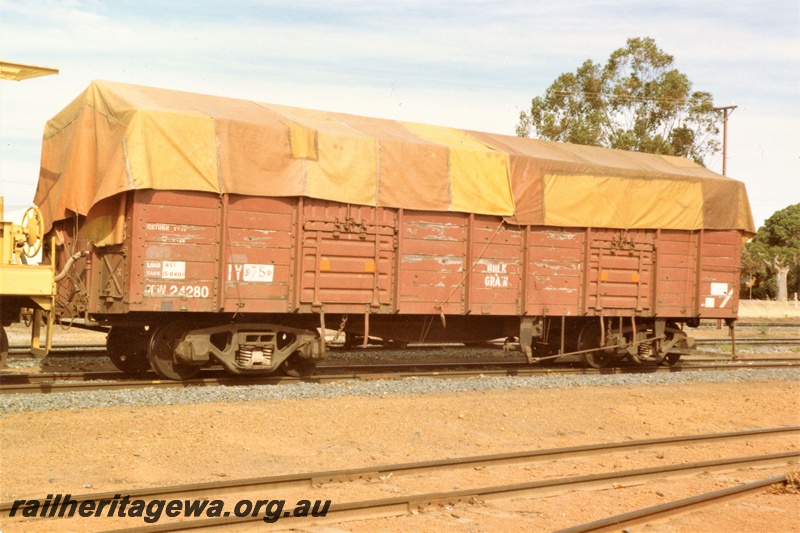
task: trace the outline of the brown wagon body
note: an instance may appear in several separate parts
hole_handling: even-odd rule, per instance
[[[184,378],[210,360],[216,359],[234,373],[267,372],[282,366],[299,371],[307,369],[326,351],[317,327],[341,328],[350,335],[375,336],[406,342],[441,341],[473,342],[501,337],[517,337],[530,360],[578,351],[594,366],[609,364],[621,355],[637,361],[676,359],[688,346],[679,324],[696,324],[700,318],[736,319],[741,242],[752,229],[739,223],[691,226],[681,221],[664,227],[563,225],[545,207],[522,205],[529,188],[512,179],[509,188],[517,205],[517,213],[417,209],[386,205],[363,205],[323,196],[242,194],[230,191],[172,190],[136,186],[95,199],[85,211],[67,205],[60,217],[51,194],[40,193],[39,203],[52,206],[51,232],[60,244],[58,266],[74,256],[70,275],[60,284],[58,300],[64,315],[85,317],[112,328],[108,347],[123,369],[140,370],[149,362],[164,377]],[[692,198],[657,197],[677,211],[698,203]],[[612,175],[637,179],[636,169],[625,168]],[[543,178],[545,203],[549,187],[560,186]],[[709,195],[705,182],[691,190]],[[518,142],[495,135],[496,144]],[[699,207],[710,221],[708,204]],[[741,221],[743,214],[734,212],[730,220]],[[610,220],[599,211],[597,220]]]

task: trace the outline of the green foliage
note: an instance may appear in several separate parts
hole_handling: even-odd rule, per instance
[[[760,228],[753,241],[762,243],[769,246],[773,246],[786,249],[781,252],[788,256],[797,254],[800,249],[800,203],[789,206],[776,212],[765,221],[765,225]]]
[[[692,92],[692,84],[684,74],[672,67],[673,57],[660,50],[652,38],[634,38],[627,41],[627,46],[613,52],[604,67],[587,59],[574,73],[565,73],[558,77],[542,96],[535,97],[532,101],[530,112],[522,112],[516,129],[517,135],[527,137],[534,131],[538,137],[549,140],[692,158],[701,165],[705,156],[719,151],[717,113],[713,109],[712,94],[705,92]]]
[[[762,295],[784,300],[792,293],[800,291],[800,204],[794,204],[776,212],[766,220],[764,226],[760,227],[757,233],[745,246],[742,259],[742,271],[745,276],[756,276],[757,284],[753,288],[753,298]]]

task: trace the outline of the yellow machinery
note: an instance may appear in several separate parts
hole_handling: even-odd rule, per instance
[[[55,289],[54,284],[54,266],[40,265],[27,265],[26,258],[33,258],[41,250],[43,235],[43,218],[37,207],[31,207],[25,212],[21,226],[4,220],[3,198],[0,197],[0,321],[2,325],[0,339],[0,368],[5,366],[9,345],[5,327],[21,320],[30,320],[32,325],[31,340],[31,352],[38,357],[44,357],[51,349],[54,314]],[[0,79],[17,81],[59,73],[58,69],[5,61],[0,61]],[[46,343],[42,349],[40,338],[44,314],[47,314]]]
[[[4,365],[8,353],[9,341],[4,327],[16,322],[31,320],[31,352],[38,357],[44,357],[51,349],[54,315],[54,265],[27,265],[27,258],[32,258],[40,251],[43,239],[43,218],[37,207],[31,207],[26,211],[20,225],[4,220],[3,199],[0,197],[0,293],[0,317],[3,327],[0,339],[0,368]],[[41,328],[46,316],[45,347],[41,346]]]

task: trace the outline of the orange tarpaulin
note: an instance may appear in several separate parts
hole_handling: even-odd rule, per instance
[[[99,245],[117,242],[118,202],[109,199],[116,194],[136,189],[187,190],[262,196],[303,196],[355,204],[425,210],[470,212],[502,216],[513,224],[585,227],[695,229],[739,229],[753,234],[754,227],[743,183],[719,175],[685,159],[566,144],[296,108],[97,80],[45,126],[41,167],[35,202],[42,209],[48,229],[54,221],[92,211],[108,223],[97,223],[92,239]]]

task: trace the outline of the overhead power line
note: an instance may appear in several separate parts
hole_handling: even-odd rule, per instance
[[[655,97],[628,96],[594,92],[582,92],[578,93],[571,91],[554,91],[553,94],[560,96],[577,96],[592,97],[604,99],[615,99],[629,101],[654,102],[661,102],[670,103],[670,102],[686,104],[691,98],[677,98]]]

